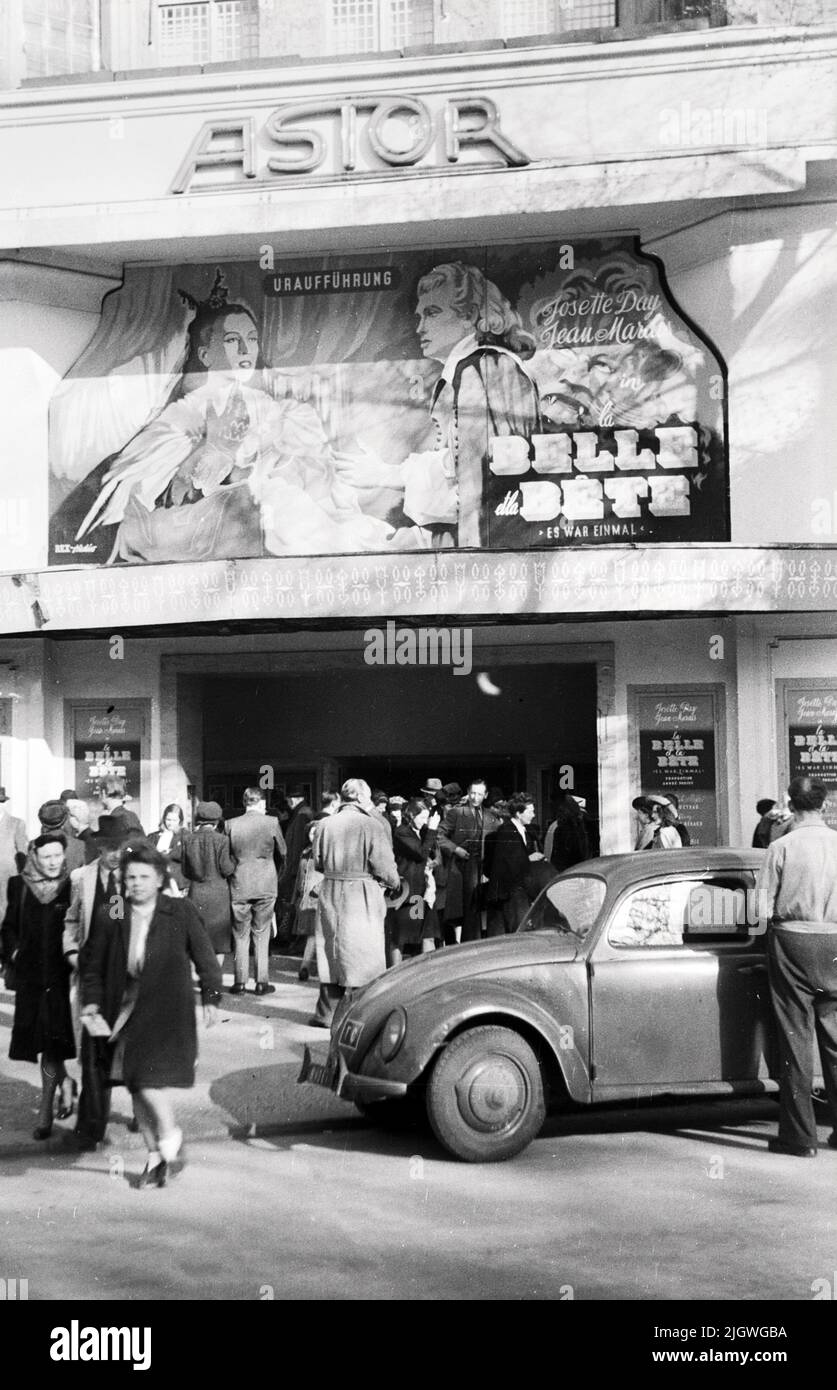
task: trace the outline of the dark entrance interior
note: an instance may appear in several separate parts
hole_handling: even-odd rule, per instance
[[[429,775],[464,785],[478,774],[505,794],[526,789],[535,796],[542,825],[550,813],[552,796],[561,776],[566,789],[586,798],[589,815],[598,820],[598,783],[596,729],[596,674],[594,664],[533,663],[491,667],[488,682],[439,667],[367,667],[359,654],[358,669],[329,669],[325,651],[322,669],[308,673],[268,674],[243,670],[240,676],[180,676],[178,686],[181,761],[198,794],[221,801],[227,815],[240,812],[240,794],[246,784],[258,785],[262,768],[273,768],[275,805],[289,782],[310,783],[314,799],[349,776],[359,776],[393,794],[411,795]]]

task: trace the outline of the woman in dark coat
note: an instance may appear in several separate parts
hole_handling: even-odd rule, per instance
[[[583,815],[578,804],[572,795],[565,791],[559,793],[555,819],[548,828],[544,845],[545,857],[559,873],[590,857],[590,849]]]
[[[391,965],[401,963],[405,949],[410,954],[432,951],[440,931],[437,914],[434,907],[435,893],[432,870],[427,868],[435,850],[440,817],[438,809],[431,813],[425,799],[415,797],[409,800],[405,806],[402,822],[393,830],[393,850],[400,878],[407,891],[403,902],[388,913],[388,919]]]
[[[217,827],[222,817],[222,809],[217,802],[198,802],[195,811],[195,831],[184,833],[182,839],[182,867],[188,886],[189,898],[196,908],[208,932],[219,965],[223,966],[225,954],[232,948],[231,902],[229,880],[235,869],[228,836],[219,832]]]
[[[65,859],[66,838],[61,833],[43,834],[34,840],[22,873],[9,881],[7,910],[2,933],[2,954],[5,966],[13,965],[15,980],[15,1008],[9,1055],[11,1059],[36,1062],[40,1059],[42,1086],[39,1121],[32,1137],[41,1141],[51,1134],[55,1092],[59,1084],[62,1089],[61,1119],[72,1113],[74,1084],[67,1075],[64,1061],[77,1055],[71,1012],[69,988],[70,973],[64,958],[62,941],[64,917],[70,900],[70,882]]]
[[[194,1084],[197,1044],[192,968],[194,962],[200,980],[206,1026],[215,1021],[215,1008],[220,998],[221,974],[206,930],[194,906],[187,900],[167,897],[161,892],[167,877],[167,861],[150,844],[134,841],[122,853],[122,872],[125,900],[125,916],[113,920],[107,911],[97,913],[80,968],[82,988],[82,1019],[100,1013],[111,1030],[111,1084],[125,1084],[132,1095],[135,1116],[148,1148],[148,1162],[139,1183],[165,1186],[169,1172],[181,1167],[182,1131],[176,1126],[169,1088],[190,1088]]]

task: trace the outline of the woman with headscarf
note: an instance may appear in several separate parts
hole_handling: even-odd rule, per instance
[[[176,1125],[170,1089],[193,1087],[197,1054],[197,1037],[192,971],[194,963],[200,980],[206,1027],[214,1023],[220,998],[221,974],[206,930],[192,902],[162,893],[167,876],[167,861],[150,845],[134,840],[122,854],[122,876],[125,899],[125,914],[113,920],[107,912],[98,912],[81,969],[82,981],[83,1019],[101,1015],[110,1034],[111,1052],[110,1083],[126,1085],[133,1098],[134,1114],[147,1145],[148,1157],[139,1185],[165,1187],[169,1176],[183,1167],[182,1130]]]
[[[56,1089],[62,1088],[58,1118],[67,1118],[72,1114],[76,1084],[67,1074],[65,1062],[77,1055],[70,1004],[69,971],[63,952],[63,923],[70,899],[70,881],[66,861],[66,839],[61,833],[45,833],[33,840],[22,873],[9,881],[8,905],[2,931],[2,955],[8,973],[10,966],[14,974],[15,1006],[9,1054],[10,1059],[40,1063],[42,1086],[38,1124],[32,1135],[37,1141],[50,1138]]]

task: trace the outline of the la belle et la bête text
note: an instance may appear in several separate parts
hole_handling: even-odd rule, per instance
[[[599,448],[599,437],[595,430],[532,435],[531,441],[521,435],[496,436],[491,442],[490,472],[497,477],[520,477],[531,472],[551,476],[519,482],[494,509],[497,516],[518,515],[527,522],[548,522],[562,514],[568,521],[594,521],[603,519],[605,497],[610,501],[612,514],[621,519],[640,518],[646,511],[655,517],[691,515],[690,480],[685,471],[699,468],[697,431],[693,425],[655,427],[657,450],[638,448],[638,431],[629,428],[612,430],[615,451]],[[550,480],[561,475],[561,482]],[[534,456],[530,458],[530,441]]]

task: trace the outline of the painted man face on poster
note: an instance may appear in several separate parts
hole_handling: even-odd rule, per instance
[[[422,352],[425,357],[444,362],[457,344],[474,330],[474,321],[470,321],[453,302],[452,286],[443,280],[434,287],[429,287],[418,295],[416,310],[416,329]]]
[[[508,299],[477,266],[455,261],[435,266],[417,284],[416,329],[422,354],[443,364],[429,407],[435,433],[434,448],[409,455],[402,463],[388,463],[369,457],[361,465],[354,461],[342,475],[355,487],[384,487],[403,492],[403,511],[411,525],[400,529],[391,543],[392,548],[406,549],[441,544],[478,547],[489,542],[483,497],[483,475],[494,437],[514,435],[526,442],[541,427],[537,388],[521,361],[533,355],[536,344]]]

